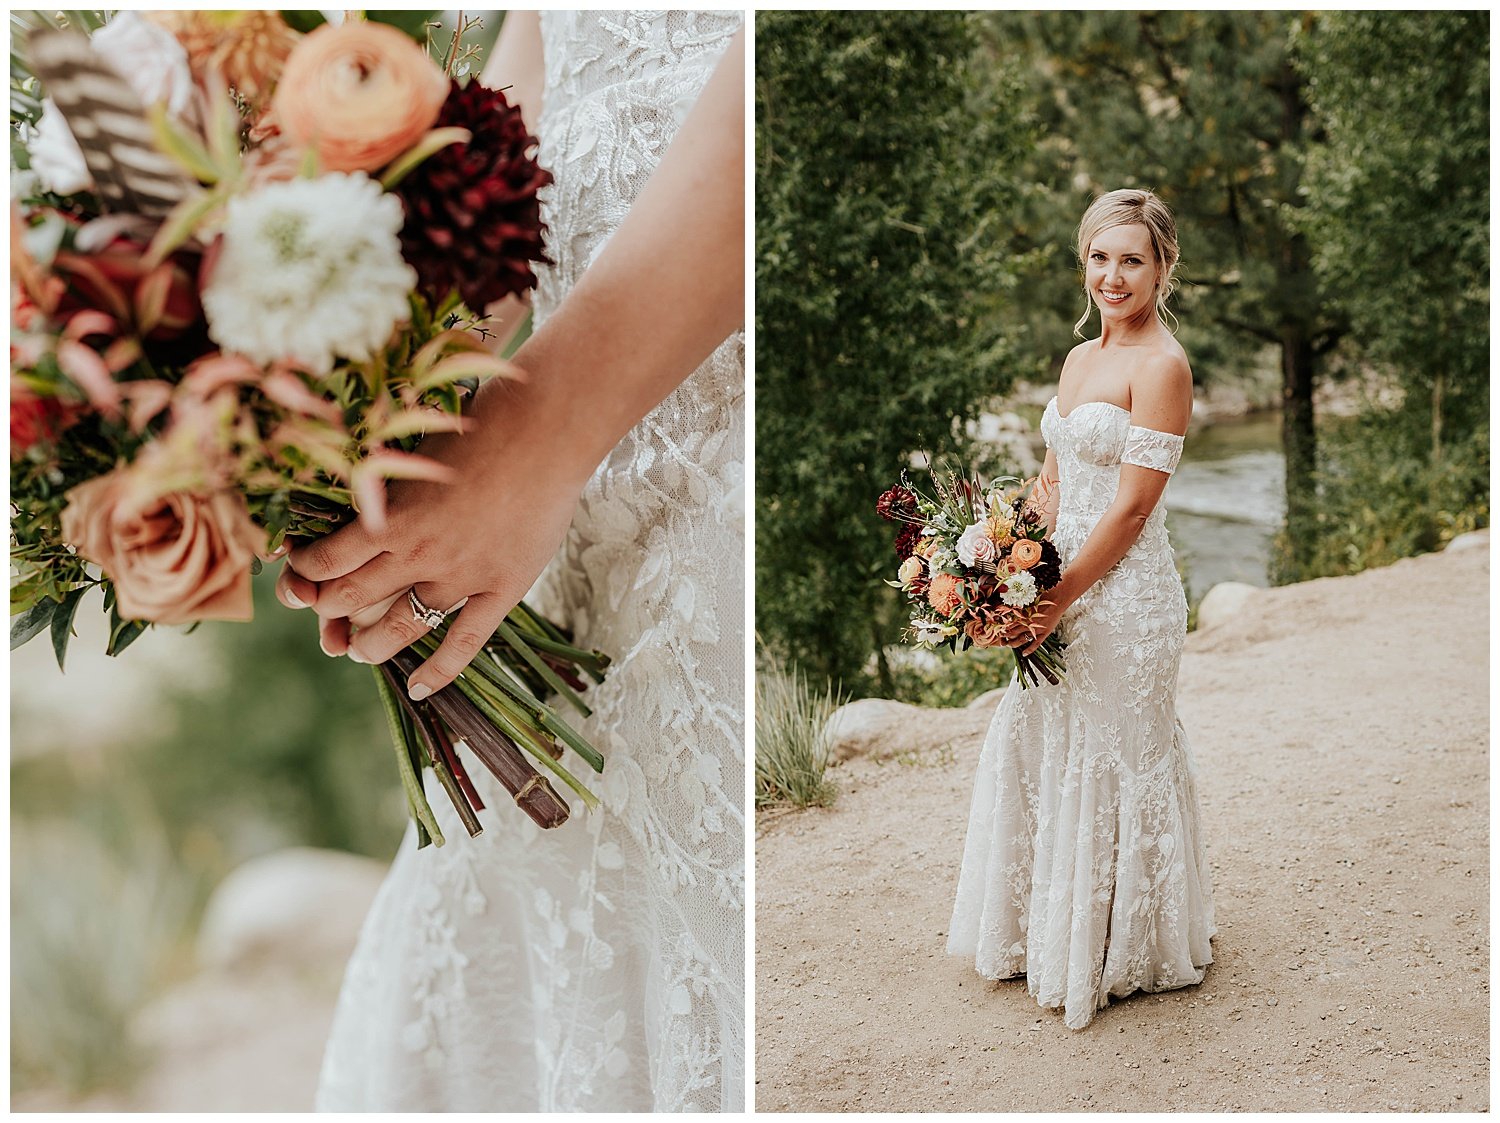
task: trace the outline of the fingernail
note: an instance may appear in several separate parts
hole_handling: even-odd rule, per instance
[[[310,606],[289,589],[286,592],[286,600],[292,608],[302,609]]]
[[[323,643],[320,638],[319,644],[320,648],[326,656],[333,658],[335,657],[339,657],[339,653],[331,652]]]
[[[274,559],[279,558],[288,552],[290,547],[285,541],[269,553],[269,558]]]
[[[424,684],[418,683],[410,686],[409,693],[410,698],[415,701],[421,701],[428,697],[432,692],[431,688]]]
[[[354,649],[351,646],[346,652],[347,657],[352,661],[361,664],[368,664],[369,661],[363,657]]]

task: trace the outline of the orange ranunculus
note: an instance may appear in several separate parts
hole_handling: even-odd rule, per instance
[[[940,573],[933,577],[927,593],[929,604],[937,611],[945,616],[950,615],[961,605],[961,580],[953,574]]]
[[[182,624],[204,619],[250,620],[252,613],[250,561],[265,544],[265,535],[250,519],[241,496],[232,492],[143,494],[125,467],[72,488],[62,518],[62,536],[84,558],[98,565],[114,584],[121,617],[164,624]]]
[[[302,39],[291,52],[271,104],[281,133],[294,145],[314,147],[324,171],[375,171],[411,147],[431,129],[449,92],[449,81],[414,41],[393,27],[360,21],[320,27]]]
[[[1041,560],[1043,551],[1040,543],[1029,539],[1020,539],[1015,543],[1010,556],[1013,564],[1020,569],[1029,570]]]

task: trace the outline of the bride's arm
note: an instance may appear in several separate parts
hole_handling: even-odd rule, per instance
[[[1060,495],[1058,469],[1054,451],[1049,447],[1046,452],[1043,465],[1039,473],[1033,491],[1033,500],[1046,528],[1046,535],[1050,538],[1054,530]]]
[[[404,480],[391,485],[387,530],[376,534],[363,519],[292,553],[280,587],[325,618],[324,649],[372,663],[385,660],[423,633],[403,601],[349,641],[348,616],[414,586],[423,602],[441,609],[469,597],[438,652],[411,679],[421,696],[451,683],[538,575],[564,535],[584,482],[617,441],[744,321],[744,32],[733,41],[627,217],[563,303],[513,359],[529,376],[524,383],[488,382],[474,398],[474,430],[461,437],[443,433],[425,440],[420,451],[450,466],[459,482],[446,485]]]
[[[1116,498],[1101,517],[1065,571],[1058,586],[1046,595],[1051,605],[1032,619],[1036,626],[1035,637],[1022,648],[1024,655],[1035,651],[1072,604],[1105,575],[1125,556],[1137,539],[1164,492],[1170,474],[1131,464],[1122,464]],[[1177,357],[1154,364],[1131,382],[1131,424],[1166,433],[1185,434],[1192,410],[1191,372],[1185,359]]]

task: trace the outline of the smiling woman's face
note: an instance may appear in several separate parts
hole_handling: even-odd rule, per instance
[[[1150,311],[1155,303],[1158,270],[1148,228],[1141,223],[1111,227],[1101,232],[1092,240],[1086,260],[1086,287],[1105,320],[1125,321]]]

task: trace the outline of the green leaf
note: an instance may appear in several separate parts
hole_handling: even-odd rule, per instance
[[[148,268],[159,264],[172,252],[189,240],[198,224],[216,207],[224,201],[224,196],[220,191],[192,193],[174,206],[152,239],[145,262]]]
[[[154,136],[160,149],[197,180],[206,184],[216,183],[220,177],[219,170],[210,154],[196,138],[174,123],[168,115],[164,103],[159,103],[147,111]]]
[[[460,127],[433,128],[412,147],[391,162],[380,177],[381,184],[388,191],[394,187],[408,174],[430,156],[443,148],[453,144],[467,144],[472,135],[468,129]]]
[[[120,654],[142,634],[149,628],[148,622],[123,620],[120,616],[117,607],[112,611],[111,634],[105,653],[112,657]]]
[[[284,22],[295,31],[305,34],[310,32],[327,22],[326,17],[318,10],[281,10],[279,14]]]
[[[368,22],[384,24],[395,28],[410,36],[419,44],[425,46],[427,39],[427,24],[436,20],[441,13],[436,11],[416,12],[418,11],[383,10],[366,12]]]
[[[73,634],[72,623],[78,607],[86,588],[80,588],[68,593],[57,607],[50,624],[53,648],[60,671],[65,671],[64,663],[67,646]]]
[[[11,649],[15,650],[33,638],[49,625],[54,614],[59,607],[58,603],[50,600],[43,600],[18,616],[12,621],[11,640]]]

